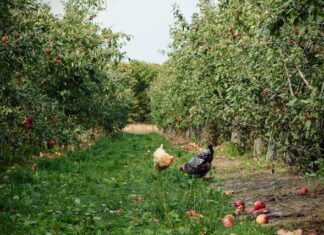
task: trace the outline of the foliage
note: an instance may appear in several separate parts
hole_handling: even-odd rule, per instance
[[[141,61],[132,60],[128,63],[121,63],[118,68],[120,75],[118,76],[124,77],[124,80],[127,84],[129,89],[133,90],[134,97],[132,109],[129,115],[129,122],[141,122],[139,123],[149,122],[150,104],[149,106],[150,101],[148,95],[148,89],[151,83],[158,75],[160,69],[160,65],[143,62]]]
[[[105,138],[99,141],[92,147],[82,152],[75,152],[57,159],[44,159],[37,162],[36,172],[24,168],[25,174],[21,173],[23,169],[17,167],[6,174],[5,181],[0,188],[0,234],[43,234],[48,233],[61,234],[200,234],[204,231],[208,234],[227,234],[231,233],[253,235],[274,233],[273,229],[258,226],[253,222],[237,219],[230,230],[224,227],[220,218],[233,211],[232,203],[229,196],[224,195],[220,187],[210,188],[211,182],[198,179],[191,179],[178,170],[179,165],[189,159],[193,154],[179,149],[171,148],[171,144],[158,134],[149,135],[123,135]],[[180,157],[176,165],[170,167],[167,171],[159,173],[153,167],[153,151],[162,143],[173,154]],[[7,175],[22,175],[14,178],[25,179],[25,175],[31,176],[33,181],[20,181],[19,185],[7,177]],[[203,214],[204,218],[188,218],[186,211],[195,210]]]
[[[46,147],[48,140],[54,140],[59,144],[65,144],[74,140],[80,131],[99,125],[104,127],[107,132],[116,132],[125,125],[131,98],[124,84],[117,83],[113,70],[115,66],[122,58],[123,54],[120,50],[122,39],[127,36],[120,33],[114,33],[109,29],[102,29],[96,24],[91,21],[102,8],[103,1],[89,0],[71,0],[66,3],[64,16],[54,16],[47,5],[33,1],[25,0],[19,0],[9,1],[5,0],[0,2],[0,58],[1,62],[0,69],[0,162],[8,162],[25,159],[31,153],[35,153],[38,148]]]
[[[181,131],[190,127],[199,128],[212,125],[223,137],[228,138],[233,130],[241,134],[246,143],[252,143],[255,138],[262,137],[265,141],[275,145],[279,152],[287,156],[287,161],[300,164],[306,168],[317,169],[312,163],[323,156],[324,139],[323,132],[324,97],[323,70],[323,27],[322,4],[318,1],[240,1],[220,1],[216,4],[207,0],[200,0],[199,5],[199,13],[194,14],[189,24],[176,7],[174,13],[176,21],[171,30],[170,58],[159,78],[154,81],[150,92],[152,115],[155,122],[163,128],[171,127]]]

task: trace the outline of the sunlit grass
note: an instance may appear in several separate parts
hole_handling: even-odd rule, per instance
[[[220,187],[210,188],[211,182],[198,179],[191,179],[177,170],[179,165],[190,158],[192,154],[181,150],[172,148],[169,142],[158,134],[142,135],[133,135],[126,134],[115,137],[103,139],[85,151],[72,153],[57,159],[39,160],[37,172],[32,172],[22,168],[17,168],[6,175],[5,183],[0,189],[0,234],[157,234],[200,234],[205,231],[209,234],[273,234],[270,230],[255,225],[246,221],[236,221],[233,229],[225,229],[221,221],[223,216],[233,211],[230,197],[223,195]],[[178,157],[176,164],[163,172],[157,172],[153,167],[152,152],[162,143],[169,153]],[[204,218],[188,218],[186,212],[190,210],[195,210],[202,214]]]

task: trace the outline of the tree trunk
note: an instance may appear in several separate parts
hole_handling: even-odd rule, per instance
[[[256,157],[260,157],[262,155],[263,149],[263,142],[261,138],[262,137],[259,137],[254,140],[253,156]]]
[[[231,143],[236,144],[239,146],[241,146],[241,138],[240,134],[237,130],[233,130],[231,134]]]
[[[267,162],[271,162],[271,160],[273,160],[276,156],[276,148],[275,143],[274,143],[270,140],[269,140],[267,152],[266,158]]]

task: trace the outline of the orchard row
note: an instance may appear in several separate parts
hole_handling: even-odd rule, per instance
[[[220,138],[229,139],[234,136],[238,144],[247,149],[253,149],[254,143],[262,143],[268,151],[269,160],[276,155],[284,156],[287,163],[297,163],[306,168],[316,169],[323,163],[321,159],[324,153],[323,108],[324,101],[323,30],[324,26],[321,3],[317,1],[268,1],[233,1],[219,0],[216,4],[208,0],[199,0],[199,13],[194,15],[189,24],[178,9],[174,10],[176,21],[171,30],[172,41],[169,54],[171,58],[166,64],[162,73],[152,86],[150,94],[153,120],[164,128],[171,128],[181,132],[190,129],[204,129],[213,135],[212,141],[217,142]]]

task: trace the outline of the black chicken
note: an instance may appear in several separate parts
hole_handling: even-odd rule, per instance
[[[203,177],[206,173],[210,171],[211,167],[211,163],[213,159],[213,155],[214,151],[213,152],[213,147],[210,143],[206,149],[199,153],[188,161],[186,164],[180,166],[180,170],[190,175],[197,177]]]

